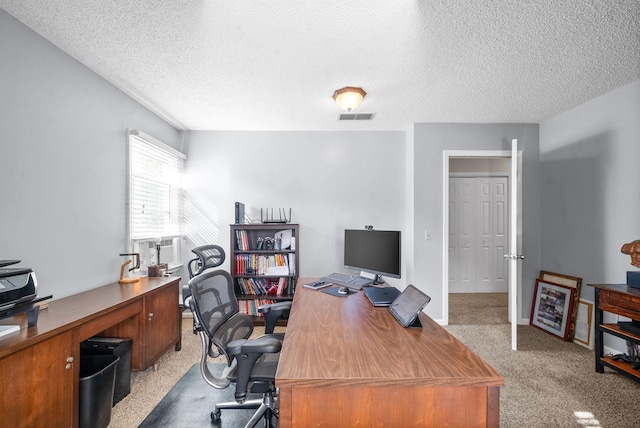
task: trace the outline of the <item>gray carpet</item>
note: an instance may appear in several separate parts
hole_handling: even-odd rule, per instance
[[[624,428],[638,427],[640,423],[640,384],[607,369],[604,374],[595,373],[594,352],[570,342],[565,342],[532,326],[518,326],[518,351],[510,351],[511,324],[476,326],[451,325],[445,328],[498,371],[505,379],[505,385],[500,392],[500,426],[505,428],[518,427],[567,427]]]
[[[198,363],[190,368],[187,372],[151,412],[141,424],[140,428],[152,428],[165,427],[178,428],[207,427],[211,426],[223,428],[228,427],[242,427],[247,423],[253,414],[255,410],[222,410],[222,416],[220,421],[212,423],[210,417],[215,402],[224,402],[233,401],[234,388],[230,387],[222,390],[217,390],[206,384],[200,373]],[[211,364],[210,369],[214,375],[219,375],[224,367],[223,363]],[[261,398],[261,395],[250,395],[250,399]]]
[[[500,428],[572,427],[617,428],[636,427],[640,425],[640,384],[608,369],[602,374],[595,373],[594,352],[526,325],[518,327],[518,351],[510,351],[510,324],[492,324],[486,319],[477,319],[478,325],[451,325],[444,327],[497,370],[505,379],[505,386],[500,389]],[[183,328],[183,349],[179,352],[170,351],[161,359],[159,371],[133,372],[131,393],[114,407],[110,428],[134,428],[153,413],[154,408],[200,357],[200,344],[198,338],[191,333],[190,321],[185,322]],[[195,398],[185,399],[183,404],[166,412],[175,415],[171,426],[211,427],[209,413],[212,408],[216,391],[206,385],[197,371],[184,383],[194,388]],[[195,415],[195,421],[182,424],[181,417],[188,414]],[[473,314],[473,309],[468,308],[461,313]],[[477,307],[478,303],[470,302],[471,307]],[[158,421],[156,426],[167,426]],[[166,400],[181,400],[177,397]]]
[[[449,325],[473,325],[504,324],[509,322],[508,317],[508,293],[449,293]]]

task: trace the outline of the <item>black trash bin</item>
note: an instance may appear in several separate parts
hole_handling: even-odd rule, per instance
[[[119,358],[115,355],[104,355],[80,356],[79,413],[79,428],[105,428],[110,424],[116,369],[116,365]]]
[[[130,393],[131,365],[131,351],[132,343],[131,339],[111,338],[94,337],[86,340],[81,343],[81,355],[115,355],[119,357],[116,370],[116,377],[113,401],[113,406]]]

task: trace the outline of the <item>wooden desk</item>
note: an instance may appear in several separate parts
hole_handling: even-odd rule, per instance
[[[0,320],[0,324],[21,324],[20,332],[0,338],[0,375],[3,391],[0,396],[0,427],[30,427],[41,426],[70,427],[78,424],[80,342],[93,336],[132,338],[132,369],[144,370],[156,362],[164,353],[178,342],[180,335],[178,324],[179,278],[144,278],[138,282],[130,284],[111,284],[61,299],[49,301],[47,309],[40,310],[37,326],[27,327],[26,315]]]
[[[362,292],[340,298],[301,286],[313,279],[300,279],[295,295],[276,377],[276,384],[280,390],[280,427],[340,426],[390,426],[397,427],[422,426],[499,427],[499,387],[505,384],[503,377],[424,313],[420,315],[423,329],[402,328],[386,308],[373,308]]]

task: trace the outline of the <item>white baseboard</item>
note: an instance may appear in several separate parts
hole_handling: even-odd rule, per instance
[[[604,346],[603,349],[605,355],[611,354],[613,355],[626,353],[626,351],[623,351],[617,350],[608,346]]]

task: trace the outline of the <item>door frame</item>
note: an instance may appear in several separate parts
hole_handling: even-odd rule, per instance
[[[442,268],[443,276],[443,325],[449,325],[449,218],[449,162],[451,158],[467,157],[486,158],[494,158],[498,157],[511,159],[512,155],[510,150],[443,150],[443,203],[442,207],[443,217],[443,246],[442,250],[443,254],[443,264]],[[515,178],[519,190],[517,203],[518,215],[517,236],[522,237],[522,212],[521,214],[522,200],[521,190],[522,186],[521,179],[522,174]],[[519,303],[522,292],[521,286],[522,284],[522,269],[518,269],[518,276],[516,297]],[[516,309],[517,319],[521,320],[521,309],[516,303]],[[518,163],[519,169],[521,172],[522,161],[522,157],[518,155]],[[518,241],[518,254],[522,253],[521,248],[522,244],[520,238]],[[509,195],[509,204],[513,203]],[[510,178],[509,183],[514,182]]]

